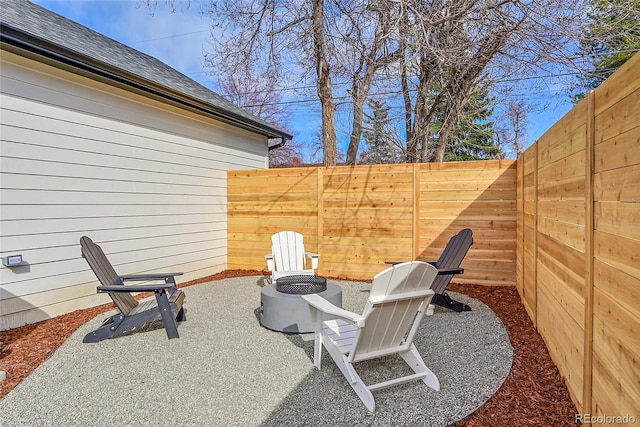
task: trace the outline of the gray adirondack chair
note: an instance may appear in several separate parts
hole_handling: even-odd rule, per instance
[[[274,284],[280,277],[295,275],[314,275],[317,268],[319,256],[318,254],[305,251],[303,236],[299,233],[292,231],[282,231],[272,235],[272,253],[265,255],[268,269],[272,272],[271,280]],[[307,258],[311,261],[310,266],[306,262]]]
[[[432,264],[438,269],[438,275],[434,281],[431,288],[435,291],[435,295],[431,303],[459,312],[464,311],[471,311],[471,308],[465,304],[454,300],[447,294],[447,288],[452,279],[455,274],[461,274],[465,271],[460,266],[473,242],[473,231],[467,228],[462,230],[451,238],[438,260]]]
[[[447,288],[452,279],[455,274],[464,274],[464,269],[460,266],[467,253],[473,243],[473,231],[467,228],[462,230],[451,238],[437,261],[429,263],[435,266],[438,270],[438,275],[432,284],[432,288],[435,292],[432,303],[458,312],[467,311],[471,311],[471,308],[466,304],[453,300],[447,292]],[[385,263],[394,265],[400,263],[399,261],[388,261]]]
[[[88,343],[98,342],[118,335],[159,319],[163,320],[165,330],[169,339],[179,337],[176,321],[186,321],[183,305],[185,294],[176,286],[175,277],[183,273],[160,273],[120,276],[116,273],[100,246],[96,244],[87,236],[83,236],[80,240],[83,256],[101,283],[97,288],[98,293],[107,292],[119,311],[105,320],[101,327],[91,332],[84,337],[83,342]],[[155,300],[137,301],[130,292],[154,292]],[[155,284],[125,285],[126,281],[147,281],[156,282]]]
[[[324,346],[351,386],[368,409],[373,412],[375,408],[375,401],[372,392],[398,384],[416,380],[421,380],[432,389],[439,390],[440,386],[436,375],[426,366],[413,341],[434,293],[430,288],[437,274],[437,269],[430,264],[420,261],[412,261],[393,265],[374,277],[369,297],[362,315],[350,312],[332,304],[317,294],[302,295],[312,309],[315,325],[314,366],[321,369],[322,349]],[[356,371],[354,364],[359,361],[387,356],[398,353],[415,373],[409,375],[372,385],[365,384]]]

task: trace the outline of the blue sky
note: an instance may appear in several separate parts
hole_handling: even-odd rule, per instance
[[[204,53],[209,42],[209,18],[200,14],[198,1],[192,0],[189,8],[183,7],[186,3],[178,1],[177,11],[173,14],[162,0],[158,0],[157,8],[152,12],[134,0],[30,0],[35,3],[125,44],[157,58],[213,91],[219,92],[215,79],[204,65]],[[544,106],[545,110],[529,114],[528,142],[533,142],[573,107],[566,96],[556,92],[551,80],[547,89],[530,95],[536,97],[536,101]],[[319,102],[303,102],[294,106],[291,121],[288,125],[294,136],[294,140],[304,143],[313,140],[321,123]],[[348,126],[337,123],[339,141],[346,145],[348,138]]]

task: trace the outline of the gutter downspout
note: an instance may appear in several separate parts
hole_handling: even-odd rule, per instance
[[[281,137],[280,140],[282,141],[274,145],[268,146],[268,152],[270,152],[276,149],[283,147],[290,138]]]

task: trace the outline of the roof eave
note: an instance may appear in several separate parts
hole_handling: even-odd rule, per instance
[[[261,123],[254,121],[164,86],[96,60],[71,50],[31,35],[13,27],[2,23],[0,27],[1,33],[0,41],[2,49],[61,68],[86,77],[123,88],[202,114],[259,134],[284,141],[292,139],[292,135]]]

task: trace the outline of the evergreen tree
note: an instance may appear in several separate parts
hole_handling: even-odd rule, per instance
[[[583,99],[586,92],[595,88],[619,68],[640,49],[640,0],[592,0],[592,10],[589,16],[591,22],[584,30],[581,45],[584,55],[590,58],[589,67],[581,78],[580,83],[583,92],[574,96],[575,102]]]
[[[373,99],[368,99],[367,104],[370,113],[364,113],[363,133],[363,137],[365,144],[365,149],[360,153],[359,164],[386,164],[404,162],[404,157],[402,152],[395,142],[394,132],[392,131],[393,121],[389,116],[389,109],[391,108],[379,100]]]
[[[481,88],[476,93],[469,104],[464,108],[463,113],[456,123],[449,136],[445,154],[444,161],[461,161],[504,158],[504,154],[496,142],[496,133],[494,127],[494,122],[490,120],[493,113],[491,106],[494,100],[488,93],[488,88]],[[442,122],[442,116],[447,113],[440,108],[437,119],[433,121],[432,128],[430,146],[435,145]]]

